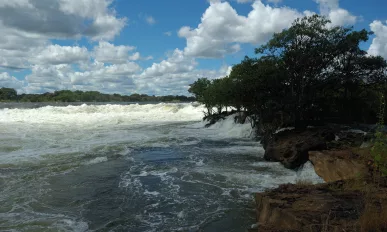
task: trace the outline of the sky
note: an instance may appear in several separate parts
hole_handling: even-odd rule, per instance
[[[356,30],[365,29],[374,32],[369,41],[361,45],[370,55],[380,55],[387,59],[387,0],[381,0],[220,0],[51,0],[0,0],[0,87],[15,88],[19,93],[42,93],[65,89],[111,93],[130,94],[137,93],[153,95],[188,95],[189,84],[202,77],[213,79],[223,77],[229,74],[233,65],[239,63],[245,55],[254,56],[254,49],[267,42],[273,34],[289,27],[296,18],[314,14],[324,15],[330,19],[332,25],[353,26]]]

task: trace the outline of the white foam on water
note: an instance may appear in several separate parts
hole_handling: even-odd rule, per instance
[[[0,151],[0,164],[6,164],[22,162],[40,162],[43,156],[59,155],[73,153],[83,154],[93,152],[100,146],[112,144],[132,144],[136,147],[168,148],[172,145],[185,146],[192,146],[200,143],[202,139],[221,140],[225,139],[242,138],[250,139],[253,134],[250,123],[240,124],[234,124],[234,114],[208,128],[203,128],[206,123],[202,121],[204,106],[190,103],[162,103],[158,104],[106,105],[88,105],[59,107],[55,106],[48,106],[32,109],[0,109],[0,143],[7,148],[6,152]],[[163,126],[175,123],[185,123],[180,126],[174,126],[163,130]],[[130,150],[118,152],[124,155],[130,154]]]
[[[177,215],[178,218],[184,218],[185,214],[185,212],[184,211],[180,211]]]
[[[233,169],[231,168],[217,168],[205,166],[196,168],[196,171],[208,174],[216,174],[224,176],[231,182],[248,188],[250,192],[260,192],[268,189],[275,188],[282,184],[290,183],[294,184],[301,181],[307,183],[317,184],[319,183],[325,183],[315,172],[313,165],[309,162],[305,163],[298,171],[291,170],[284,168],[282,164],[277,162],[256,162],[249,165],[253,168],[244,168],[246,169],[238,168]],[[255,170],[254,167],[265,168],[265,170]]]
[[[98,157],[96,158],[86,162],[85,164],[88,165],[96,164],[108,161],[108,158],[106,157]]]
[[[310,182],[313,184],[323,183],[325,182],[321,177],[316,174],[313,164],[309,161],[303,165],[297,173],[296,183],[297,182],[299,181],[304,182]]]
[[[90,105],[84,104],[80,106],[74,106],[70,105],[65,107],[49,106],[33,109],[4,109],[0,110],[0,123],[11,123],[48,124],[54,124],[65,125],[69,127],[82,125],[83,127],[86,125],[93,127],[97,127],[102,125],[123,124],[140,124],[154,121],[158,122],[169,121],[196,121],[202,119],[202,111],[203,107],[187,103],[161,103],[159,104],[147,104],[141,105],[137,104],[125,105]]]
[[[258,142],[256,145],[257,146],[238,146],[236,145],[232,146],[228,146],[220,148],[214,148],[210,150],[216,152],[218,153],[229,154],[258,154],[263,156],[263,154],[264,152],[262,147],[258,146]]]
[[[61,228],[66,231],[83,232],[88,231],[88,224],[85,222],[81,221],[77,221],[66,219],[65,219],[58,221],[56,224],[57,227]]]
[[[195,162],[194,160],[196,166],[203,166],[204,164],[204,159],[199,159],[199,160]]]
[[[151,191],[145,190],[144,193],[146,195],[150,195],[155,196],[160,195],[160,193],[156,191]]]
[[[226,118],[226,119],[218,121],[218,122],[206,129],[209,130],[214,130],[216,131],[216,135],[220,138],[252,138],[254,135],[253,130],[250,123],[247,119],[244,124],[239,124],[234,122],[234,117],[237,115],[231,115],[227,117]]]
[[[187,141],[179,142],[179,145],[182,146],[188,146],[195,145],[201,142],[199,141],[201,140],[197,140],[193,141]]]
[[[249,144],[254,143],[252,140],[255,135],[250,123],[247,119],[244,124],[235,123],[234,120],[235,115],[229,115],[224,120],[220,120],[214,124],[206,128],[205,125],[209,122],[201,121],[180,127],[178,131],[174,131],[174,136],[178,138],[183,137],[190,137],[203,139],[216,140],[222,141],[226,139],[230,140],[235,139],[245,139],[252,142]]]
[[[175,136],[156,128],[160,128],[164,125],[183,122],[188,123],[199,122],[202,118],[202,106],[189,103],[175,103],[167,104],[161,103],[157,104],[108,105],[88,105],[59,107],[55,106],[48,106],[32,109],[0,109],[0,144],[5,149],[0,149],[0,164],[4,164],[24,162],[39,162],[43,156],[76,153],[80,154],[94,152],[98,147],[111,144],[133,144],[138,147],[147,146],[166,148],[170,146],[168,138]],[[129,154],[131,150],[119,151],[119,154],[125,155]],[[158,142],[163,136],[167,139]]]

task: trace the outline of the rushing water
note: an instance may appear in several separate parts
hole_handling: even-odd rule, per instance
[[[29,104],[2,104],[0,111],[0,231],[212,231],[244,231],[253,223],[255,218],[253,193],[277,186],[282,183],[295,182],[299,177],[319,181],[309,164],[302,171],[296,172],[284,169],[279,164],[263,162],[263,150],[258,142],[252,140],[250,124],[235,125],[231,117],[208,128],[201,122],[203,107],[193,104],[107,104],[56,106],[49,106]]]

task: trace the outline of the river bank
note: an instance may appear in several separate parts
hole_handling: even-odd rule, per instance
[[[281,162],[284,167],[291,169],[298,168],[306,162],[312,163],[315,171],[326,183],[314,185],[309,182],[299,182],[295,184],[286,184],[278,187],[255,195],[257,217],[257,222],[250,231],[268,232],[283,231],[387,231],[387,178],[381,176],[375,166],[371,154],[371,144],[373,131],[366,132],[336,125],[332,127],[311,128],[301,131],[297,131],[290,129],[262,137],[262,143],[265,150],[265,160]]]

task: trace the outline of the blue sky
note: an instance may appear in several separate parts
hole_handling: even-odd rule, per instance
[[[168,0],[164,1],[148,0],[135,1],[125,0],[0,0],[0,31],[3,36],[0,40],[0,87],[9,87],[17,89],[19,93],[35,93],[50,92],[61,89],[82,90],[95,90],[103,92],[128,94],[141,93],[161,95],[170,94],[187,94],[188,85],[199,77],[220,78],[228,74],[233,64],[238,63],[245,55],[254,56],[253,49],[266,42],[272,34],[290,26],[295,18],[316,13],[328,16],[334,25],[352,26],[356,29],[364,29],[371,30],[375,33],[368,42],[361,46],[370,53],[387,58],[387,1],[383,0],[356,1],[350,0],[234,0],[227,1],[215,0]]]

